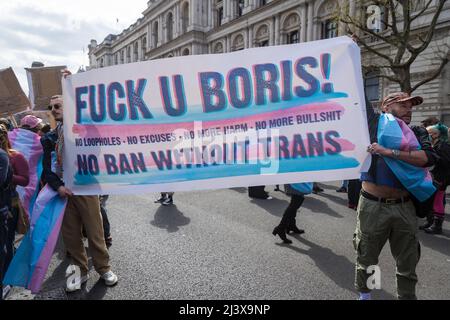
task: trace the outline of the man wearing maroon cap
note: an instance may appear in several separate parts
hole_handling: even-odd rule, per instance
[[[410,126],[421,146],[421,150],[407,152],[399,150],[388,149],[378,144],[377,134],[380,115],[375,113],[368,100],[366,99],[368,121],[371,144],[367,149],[372,155],[372,162],[369,171],[361,175],[362,187],[358,208],[357,222],[354,237],[354,245],[357,253],[355,285],[360,294],[360,300],[370,299],[370,292],[373,287],[368,283],[371,279],[368,273],[369,267],[377,265],[379,255],[387,240],[389,240],[391,251],[396,263],[397,293],[399,299],[416,299],[415,287],[417,282],[416,268],[420,255],[420,245],[417,238],[417,219],[414,206],[409,193],[383,159],[388,158],[400,160],[417,167],[428,167],[434,165],[436,158],[427,131],[422,127]],[[386,96],[383,100],[381,108],[382,112],[391,114],[409,125],[412,117],[413,107],[424,102],[421,97],[411,97],[408,93],[398,92]]]

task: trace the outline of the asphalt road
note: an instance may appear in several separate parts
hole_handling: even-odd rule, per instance
[[[249,200],[246,188],[175,193],[175,206],[167,207],[152,203],[157,194],[129,196],[111,196],[107,203],[108,213],[111,224],[113,243],[110,252],[113,270],[119,277],[119,284],[112,288],[106,288],[95,271],[90,271],[91,278],[81,292],[69,294],[64,293],[65,280],[64,273],[68,263],[61,245],[54,256],[41,294],[34,296],[25,291],[15,289],[9,299],[234,299],[348,299],[355,300],[357,295],[353,287],[355,254],[352,245],[352,235],[355,227],[356,213],[346,207],[346,194],[335,193],[339,183],[321,184],[325,189],[324,193],[308,196],[297,216],[297,225],[307,231],[303,236],[289,236],[294,241],[292,245],[282,244],[281,240],[270,233],[277,224],[290,200],[284,193],[273,191],[273,187],[266,188],[275,199],[269,200]],[[444,234],[436,236],[420,233],[422,248],[422,257],[417,270],[419,280],[417,291],[418,299],[450,299],[450,237],[449,210],[447,205],[447,220],[444,224]],[[374,299],[396,299],[394,262],[387,244],[380,257],[381,279],[382,289],[373,291]]]

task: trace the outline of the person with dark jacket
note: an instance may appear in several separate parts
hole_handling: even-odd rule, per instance
[[[426,233],[435,234],[441,234],[445,213],[444,201],[446,188],[450,183],[450,145],[448,139],[448,127],[442,124],[437,124],[426,128],[431,137],[434,149],[439,157],[434,167],[431,172],[433,177],[433,180],[438,189],[434,198],[433,210],[427,218],[427,224],[421,227]]]
[[[389,166],[390,161],[401,161],[417,168],[429,167],[435,164],[437,157],[433,149],[426,128],[414,126],[410,128],[420,144],[420,149],[413,148],[408,151],[388,148],[378,143],[378,126],[382,115],[375,113],[366,97],[367,116],[371,145],[367,148],[373,157],[369,171],[361,175],[362,187],[357,213],[357,221],[353,241],[357,256],[356,263],[355,287],[359,291],[361,300],[367,300],[371,298],[370,293],[373,288],[368,282],[371,273],[367,268],[378,265],[378,257],[388,239],[396,264],[397,294],[399,299],[417,299],[415,289],[417,281],[416,267],[420,257],[420,245],[417,237],[418,223],[414,205],[410,194],[400,181],[397,175]],[[402,120],[407,126],[411,122],[413,107],[423,102],[422,97],[411,97],[408,93],[399,92],[388,95],[384,98],[381,107],[383,113],[393,115],[399,126]]]
[[[7,251],[6,250],[6,245],[8,234],[8,230],[7,226],[8,218],[11,206],[11,191],[10,187],[12,180],[12,169],[9,162],[9,156],[4,150],[0,149],[0,300],[3,300],[4,295],[3,292],[3,279],[4,275],[3,272],[4,264],[6,260]]]
[[[272,233],[274,236],[278,235],[282,239],[284,243],[290,244],[293,242],[285,236],[290,232],[297,234],[302,234],[305,232],[303,229],[299,229],[296,224],[296,218],[297,212],[303,203],[305,199],[305,195],[311,193],[313,189],[313,183],[301,183],[299,184],[287,184],[284,186],[286,194],[290,196],[291,198],[290,202],[284,213],[279,225],[275,227]]]

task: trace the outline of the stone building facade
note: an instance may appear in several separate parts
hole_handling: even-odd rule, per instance
[[[146,60],[194,54],[209,54],[229,52],[248,48],[304,42],[333,37],[347,34],[345,24],[335,22],[334,16],[338,10],[348,9],[351,16],[360,15],[359,0],[149,0],[146,9],[135,23],[118,35],[109,35],[99,44],[93,39],[89,46],[90,69]],[[412,121],[416,123],[429,116],[437,116],[450,126],[450,65],[449,63],[439,77],[415,91],[425,98],[425,103],[418,108]],[[439,62],[437,56],[446,43],[450,44],[450,3],[447,3],[438,23],[434,39],[427,51],[422,54],[412,66],[413,80],[422,78],[435,68]],[[368,74],[366,78],[366,89],[374,103],[378,103],[382,96],[390,92],[398,90],[397,86],[374,74]],[[414,28],[419,29],[428,26],[433,12],[432,5],[424,16],[415,22]],[[363,51],[363,61],[377,58]],[[383,45],[374,39],[372,45],[383,49]],[[417,11],[425,1],[417,0]]]

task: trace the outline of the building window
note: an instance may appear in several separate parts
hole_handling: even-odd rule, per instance
[[[126,50],[121,50],[120,55],[120,63],[123,64],[124,64],[125,60],[124,62],[124,57],[125,53],[123,52]]]
[[[223,53],[224,49],[223,51],[223,46],[221,42],[220,42],[216,44],[214,48],[214,53]]]
[[[265,4],[266,6],[267,1],[265,0],[259,0],[258,5],[260,7],[264,6]]]
[[[336,21],[329,19],[322,23],[322,39],[328,39],[333,38],[338,36],[338,24]]]
[[[217,16],[216,27],[221,26],[223,17],[223,7],[221,7],[217,9]]]
[[[167,15],[166,20],[166,37],[167,41],[171,41],[173,38],[173,16],[171,12]]]
[[[100,68],[103,68],[104,66],[104,60],[105,59],[101,58],[100,63]]]
[[[269,46],[269,42],[268,40],[264,40],[259,42],[258,43],[258,47],[265,47]]]
[[[131,62],[131,47],[130,45],[127,49],[127,61],[128,63]]]
[[[135,62],[139,60],[138,52],[139,54],[138,47],[139,49],[138,44],[138,43],[137,41],[134,45],[134,50],[133,54],[134,58],[133,61]]]
[[[244,7],[244,0],[238,0],[237,3],[237,16],[240,17],[242,16]]]
[[[119,53],[117,53],[116,55],[115,53],[115,57],[114,60],[115,58],[114,64],[117,65],[119,60]]]
[[[153,26],[152,35],[152,41],[153,47],[157,47],[159,40],[159,27],[158,22],[155,22]]]
[[[379,91],[379,82],[380,84],[379,77],[379,73],[377,72],[370,72],[366,74],[364,83],[365,87],[365,92],[370,102],[371,101],[378,101],[380,100]]]
[[[189,5],[188,3],[184,3],[182,13],[182,32],[185,33],[186,33],[188,28],[189,22]]]
[[[287,34],[287,44],[292,44],[299,43],[299,31],[293,31]]]
[[[183,50],[182,55],[184,56],[188,56],[190,54],[190,50],[186,48],[186,49]]]
[[[147,40],[146,35],[142,40],[142,59],[145,60],[145,54],[147,50]]]

